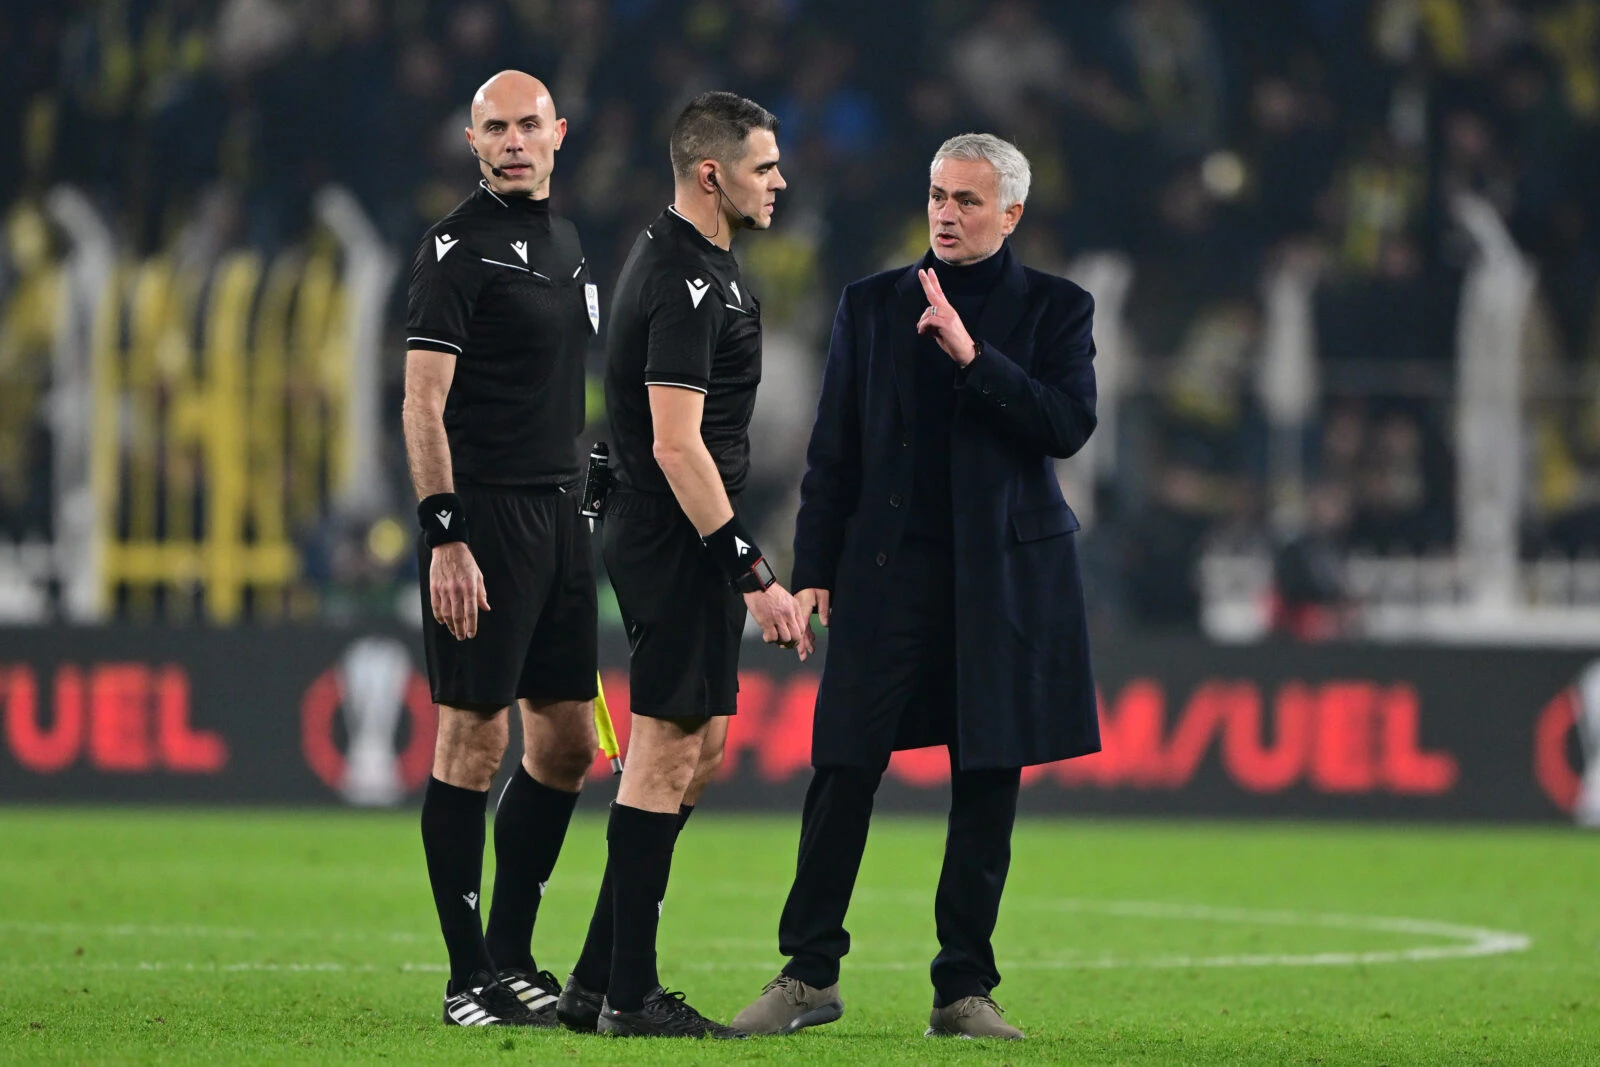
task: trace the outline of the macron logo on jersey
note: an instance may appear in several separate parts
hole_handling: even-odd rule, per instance
[[[750,553],[751,546],[735,535],[735,543],[736,549],[741,556]]]
[[[475,892],[471,892],[462,895],[462,899],[468,904],[469,908],[475,911],[478,900],[478,894]]]
[[[510,245],[516,253],[525,265],[528,261],[527,252],[527,241],[513,241]]]
[[[697,309],[709,289],[709,283],[702,279],[686,280],[693,305]]]
[[[441,261],[450,250],[459,242],[459,239],[452,238],[447,234],[436,236],[435,240],[437,261]]]
[[[742,298],[737,281],[730,281],[729,285],[736,301],[742,306]]]

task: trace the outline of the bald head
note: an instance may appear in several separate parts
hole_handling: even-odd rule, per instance
[[[471,104],[472,126],[466,130],[467,141],[480,160],[480,171],[496,194],[526,196],[541,199],[548,196],[555,152],[560,148],[566,132],[566,121],[558,118],[550,92],[542,81],[522,71],[507,70],[494,75],[477,90]]]
[[[547,110],[553,122],[555,115],[553,100],[548,89],[540,79],[521,71],[505,70],[494,75],[479,87],[472,100],[471,117],[475,127],[482,123],[485,114],[492,110],[532,111]]]

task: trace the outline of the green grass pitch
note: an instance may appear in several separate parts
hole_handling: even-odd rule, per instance
[[[0,809],[0,1063],[401,1063],[452,1064],[599,1063],[1522,1064],[1600,1064],[1600,840],[1561,829],[1023,820],[1016,831],[1013,869],[995,945],[1006,978],[996,997],[1031,1037],[1021,1045],[924,1039],[934,938],[931,905],[943,839],[938,820],[881,817],[875,826],[850,922],[857,948],[844,962],[844,1020],[790,1037],[735,1043],[626,1041],[558,1032],[448,1029],[438,1023],[443,959],[412,813]],[[797,818],[718,815],[714,795],[680,841],[661,931],[662,977],[714,1018],[729,1019],[777,969],[774,927],[793,861]],[[535,944],[542,965],[564,976],[580,943],[603,858],[603,823],[593,815],[578,820],[544,902]]]

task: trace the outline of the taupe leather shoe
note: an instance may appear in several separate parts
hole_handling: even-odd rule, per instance
[[[842,1016],[844,1009],[836,983],[825,988],[813,987],[782,973],[767,984],[758,998],[739,1013],[731,1023],[734,1027],[752,1035],[774,1035],[789,1034],[804,1028],[834,1022]]]
[[[1024,1032],[1001,1019],[1002,1010],[990,996],[969,996],[956,1001],[945,1008],[933,1008],[925,1037],[994,1038],[1010,1040],[1021,1040],[1025,1038]]]

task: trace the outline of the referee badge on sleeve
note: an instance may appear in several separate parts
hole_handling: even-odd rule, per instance
[[[598,334],[600,320],[599,313],[598,286],[593,283],[585,283],[584,288],[587,310],[593,333]]]

